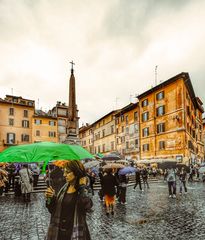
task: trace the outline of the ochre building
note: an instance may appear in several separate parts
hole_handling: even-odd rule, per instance
[[[201,162],[204,157],[204,143],[202,137],[202,131],[203,127],[202,116],[203,110],[202,103],[199,98],[195,96],[194,90],[188,73],[181,73],[167,80],[138,96],[140,112],[140,158],[143,159],[176,159],[179,161],[186,163],[192,163]]]

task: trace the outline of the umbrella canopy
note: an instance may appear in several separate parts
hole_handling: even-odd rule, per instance
[[[122,164],[118,163],[110,163],[105,165],[101,168],[106,169],[112,169],[118,168],[122,168],[126,167]]]
[[[64,159],[69,160],[80,160],[86,158],[93,158],[93,156],[86,150],[82,147],[78,145],[72,145],[56,143],[48,142],[39,142],[41,143],[36,143],[23,145],[13,146],[8,148],[1,153],[0,154],[0,162],[20,162],[24,163],[39,162],[43,162],[53,160],[60,160]]]
[[[205,167],[201,167],[200,169],[199,167],[199,173],[205,173]]]
[[[106,155],[100,159],[105,160],[113,160],[111,161],[116,160],[120,160],[121,159],[120,156],[119,156],[115,154],[110,154]]]
[[[124,167],[124,168],[119,170],[118,174],[120,175],[124,175],[129,174],[136,172],[136,168],[132,167]]]
[[[117,160],[116,163],[121,163],[124,164],[122,163],[126,164],[130,163],[126,160],[119,159],[121,160]]]
[[[86,169],[91,168],[98,166],[99,166],[99,161],[92,161],[85,163],[84,166]]]

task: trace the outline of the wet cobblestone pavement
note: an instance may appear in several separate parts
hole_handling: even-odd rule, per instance
[[[152,183],[149,190],[141,193],[138,189],[134,190],[132,186],[128,188],[127,201],[127,205],[116,204],[116,208],[115,215],[107,217],[105,211],[103,204],[98,201],[97,193],[93,198],[94,204],[94,211],[88,215],[88,223],[91,235],[93,240],[109,240],[113,239],[120,240],[147,240],[151,239],[158,240],[174,239],[181,240],[205,240],[205,184],[199,183],[193,183],[188,185],[188,194],[180,196],[178,193],[176,199],[168,198],[168,192],[166,183]],[[33,194],[31,203],[25,204],[19,199],[14,199],[14,196],[8,196],[0,197],[0,240],[43,240],[46,233],[49,221],[50,215],[45,207],[44,199],[44,195],[40,193],[38,194]]]

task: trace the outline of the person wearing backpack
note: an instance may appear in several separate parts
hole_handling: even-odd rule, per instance
[[[176,198],[176,173],[174,169],[172,168],[168,170],[167,175],[167,180],[169,193],[169,197]]]

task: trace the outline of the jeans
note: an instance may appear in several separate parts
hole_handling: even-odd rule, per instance
[[[184,185],[184,191],[187,192],[186,181],[180,181],[180,193],[182,193],[182,189]]]
[[[170,182],[168,182],[169,195],[176,195],[176,182],[172,181]]]

